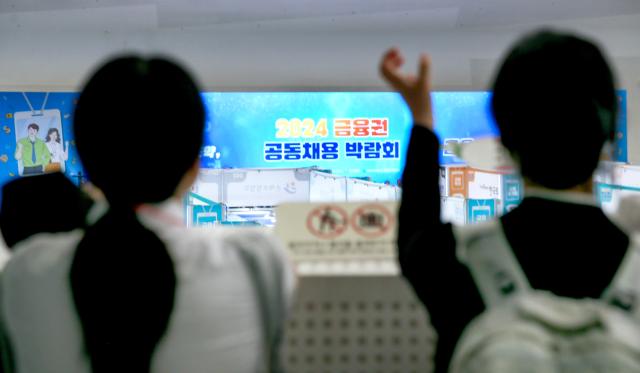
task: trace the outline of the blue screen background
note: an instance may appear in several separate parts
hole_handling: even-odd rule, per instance
[[[316,166],[339,175],[355,177],[368,177],[377,182],[389,181],[393,184],[400,178],[411,128],[411,117],[408,109],[397,93],[386,92],[210,92],[202,94],[207,110],[207,119],[203,150],[215,144],[219,159],[210,157],[204,150],[201,167],[258,168],[283,168]],[[335,139],[332,135],[332,119],[341,117],[389,118],[388,138],[381,139],[361,138],[356,141],[399,141],[399,157],[395,159],[361,159],[347,158],[341,153],[338,160],[320,160],[268,162],[264,160],[264,143],[269,141],[290,142],[319,141],[343,143],[357,139]],[[436,126],[435,130],[442,143],[446,139],[478,138],[498,136],[498,131],[489,110],[490,92],[436,92],[432,94]],[[15,112],[30,111],[30,107],[22,92],[0,92],[0,186],[18,175],[18,165],[14,157],[16,145],[14,117]],[[77,92],[50,92],[44,109],[56,109],[60,110],[64,140],[70,141],[69,158],[66,164],[66,175],[76,182],[84,173],[77,154],[72,129],[72,118]],[[329,134],[326,138],[304,139],[276,139],[275,121],[280,118],[297,118],[328,119]],[[618,91],[620,103],[619,132],[616,141],[616,161],[627,162],[627,95],[625,91]],[[40,110],[47,96],[45,92],[27,92],[27,97],[34,109]],[[441,157],[441,164],[460,162],[452,157]],[[119,123],[113,123],[116,131]]]
[[[205,134],[205,146],[215,146],[220,158],[202,157],[202,167],[258,168],[269,167],[283,168],[316,166],[322,169],[330,170],[335,174],[356,177],[368,177],[377,182],[390,181],[394,184],[400,177],[412,124],[410,112],[398,93],[386,92],[285,92],[281,93],[203,93],[208,113],[208,119]],[[293,142],[317,141],[320,139],[276,139],[275,121],[281,118],[310,118],[316,120],[327,117],[330,129],[329,135],[320,141],[334,141],[342,143],[356,139],[334,138],[331,130],[333,118],[360,118],[389,118],[389,134],[386,140],[400,141],[400,157],[396,159],[362,159],[346,158],[341,154],[339,160],[265,161],[263,147],[264,141]],[[490,92],[435,92],[433,96],[436,132],[441,140],[448,138],[474,138],[498,136],[498,131],[489,113]],[[457,163],[461,161],[451,157],[441,158],[441,163]]]

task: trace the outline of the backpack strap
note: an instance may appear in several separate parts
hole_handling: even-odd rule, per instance
[[[468,267],[483,300],[487,308],[498,304],[515,295],[530,291],[531,287],[508,243],[499,220],[495,220],[467,226],[454,226],[454,233],[456,237],[458,260]]]
[[[283,323],[286,313],[284,286],[281,275],[285,270],[282,264],[272,252],[261,247],[254,247],[260,244],[253,242],[248,242],[242,237],[233,237],[239,256],[247,268],[257,296],[263,328],[263,335],[264,353],[267,366],[265,371],[271,373],[283,373],[279,352],[284,327]]]
[[[640,319],[640,235],[634,235],[630,237],[630,244],[617,272],[614,277],[610,285],[604,292],[601,299],[606,302],[616,306],[632,314],[638,319]]]

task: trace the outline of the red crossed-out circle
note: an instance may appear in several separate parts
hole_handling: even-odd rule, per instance
[[[323,205],[312,210],[307,217],[306,226],[310,233],[319,238],[324,239],[332,239],[338,237],[346,231],[349,222],[348,215],[344,209],[334,205]]]
[[[357,233],[367,238],[375,238],[384,235],[391,227],[395,219],[393,215],[386,206],[379,204],[367,204],[355,210],[351,217],[351,225]],[[380,218],[380,222],[376,220]],[[374,219],[369,219],[370,216]],[[372,225],[367,225],[368,222]]]

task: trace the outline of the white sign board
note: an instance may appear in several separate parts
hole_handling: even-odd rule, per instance
[[[464,198],[450,197],[441,197],[441,220],[444,222],[448,222],[457,225],[463,225],[466,223],[467,217],[466,201]]]
[[[222,186],[223,170],[217,169],[200,169],[196,182],[192,185],[192,192],[197,194],[209,200],[216,202],[221,202],[223,201],[221,184]],[[195,199],[191,202],[196,205],[205,205],[207,204],[203,201]]]
[[[347,201],[351,202],[368,201],[393,201],[398,199],[396,188],[394,186],[354,179],[347,179]]]
[[[347,186],[346,188],[347,178],[336,176],[330,174],[313,171],[310,174],[310,188],[309,201],[314,202],[345,202],[347,197]]]
[[[618,185],[637,188],[640,188],[640,167],[636,166],[626,165],[621,166],[615,166],[613,173],[613,184]]]
[[[298,272],[303,275],[398,275],[396,260],[396,240],[397,202],[364,202],[362,203],[327,203],[283,204],[276,209],[276,222],[275,233],[285,244],[289,253],[297,265]]]
[[[230,207],[263,206],[273,206],[285,202],[309,201],[309,169],[284,169],[246,170],[225,170],[224,179],[225,188],[224,193],[224,202]]]
[[[486,172],[475,170],[467,172],[468,184],[468,188],[467,197],[475,199],[502,199],[502,175],[495,173]]]

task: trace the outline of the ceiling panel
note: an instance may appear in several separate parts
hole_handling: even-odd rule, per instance
[[[104,32],[118,32],[138,30],[156,30],[158,22],[156,9],[155,5],[136,5],[132,6],[78,9],[47,11],[21,12],[15,13],[0,13],[0,30],[9,30],[18,31],[22,30],[47,32],[48,33],[62,31],[80,31],[98,30]]]
[[[123,24],[125,29],[172,28],[197,28],[205,26],[229,24],[270,24],[274,27],[286,27],[298,29],[319,28],[342,30],[378,28],[382,30],[419,27],[430,29],[472,28],[510,25],[550,23],[557,20],[598,18],[625,15],[640,14],[640,0],[303,0],[70,0],[0,0],[0,22],[10,21],[10,25],[0,25],[0,29],[14,27],[19,24],[23,27],[45,28],[49,21],[51,31],[62,29],[96,29],[111,25],[115,28]]]
[[[466,2],[461,11],[458,26],[463,28],[487,26],[549,23],[553,21],[572,19],[584,19],[615,16],[629,14],[640,14],[640,1],[636,0],[537,0],[533,1],[527,0],[480,0]]]
[[[404,11],[379,13],[307,18],[302,18],[266,21],[252,24],[254,28],[259,28],[266,31],[273,30],[296,32],[309,31],[317,32],[322,31],[326,32],[377,31],[390,32],[412,30],[449,30],[455,28],[458,20],[459,9],[455,8],[441,8],[443,9]],[[219,25],[217,29],[237,29],[236,24]]]
[[[446,7],[447,4],[459,2],[460,0],[449,1],[435,0],[327,0],[323,1],[311,0],[285,0],[249,1],[219,0],[215,1],[197,0],[188,0],[178,3],[171,0],[158,0],[159,23],[161,27],[186,27],[213,24],[259,22],[290,19],[325,18],[330,21],[332,17],[354,16],[376,14],[389,14],[394,17],[397,12],[409,11],[434,10]]]
[[[0,13],[27,12],[57,11],[64,10],[78,10],[109,7],[121,7],[134,6],[142,4],[155,4],[158,0],[2,0],[0,3]]]

